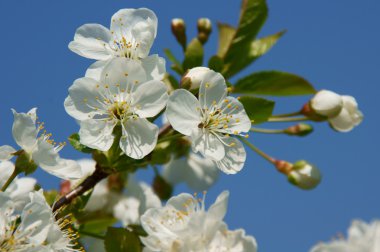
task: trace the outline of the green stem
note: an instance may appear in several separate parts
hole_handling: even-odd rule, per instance
[[[285,130],[281,129],[272,129],[256,128],[251,128],[250,130],[251,132],[255,132],[269,134],[284,134],[285,132]]]
[[[98,239],[105,240],[105,236],[98,234],[96,234],[82,230],[78,230],[78,232],[82,235],[88,236]]]
[[[16,177],[17,177],[18,173],[16,168],[3,186],[2,185],[1,191],[4,192],[12,182]]]
[[[278,118],[289,117],[297,116],[302,114],[301,111],[296,111],[298,112],[287,113],[275,115],[271,116],[274,118]]]
[[[158,139],[157,144],[163,142],[174,139],[180,137],[184,136],[180,133],[175,133],[175,134],[161,138],[162,139]]]
[[[302,121],[306,121],[311,120],[307,117],[292,117],[294,118],[288,117],[280,118],[274,117],[270,117],[272,118],[269,118],[268,122],[289,122]]]
[[[273,158],[264,152],[254,145],[244,138],[239,136],[238,138],[245,144],[254,151],[262,157],[268,161],[273,164],[275,163],[276,159]]]

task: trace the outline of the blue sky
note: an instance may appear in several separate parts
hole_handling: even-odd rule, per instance
[[[285,28],[289,31],[269,53],[244,72],[241,76],[259,70],[281,70],[296,73],[306,78],[318,89],[324,88],[355,96],[365,116],[364,123],[349,134],[334,133],[326,124],[317,124],[314,133],[306,138],[252,134],[251,140],[273,156],[291,161],[306,159],[315,164],[322,170],[325,179],[316,190],[309,192],[301,191],[287,183],[286,179],[258,156],[250,152],[245,168],[239,174],[232,176],[222,175],[217,185],[208,192],[208,201],[212,201],[223,190],[230,190],[231,196],[227,221],[231,228],[243,228],[256,237],[260,251],[269,252],[286,251],[303,252],[319,241],[328,240],[339,232],[344,232],[353,218],[368,220],[380,217],[379,184],[380,172],[378,157],[379,128],[379,107],[376,102],[380,94],[379,81],[380,32],[378,26],[380,22],[380,2],[375,0],[356,1],[352,0],[340,1],[322,0],[316,1],[291,0],[287,1],[268,0],[270,12],[269,18],[260,35],[269,35]],[[155,11],[159,19],[159,33],[151,52],[163,55],[163,49],[169,47],[179,56],[180,50],[170,32],[170,19],[180,16],[186,20],[190,38],[196,34],[195,24],[198,17],[209,17],[213,22],[220,21],[237,24],[240,1],[214,0],[197,0],[185,1],[163,0],[159,1],[145,0],[115,1],[76,0],[56,1],[0,1],[0,28],[2,32],[0,69],[1,83],[0,102],[0,144],[14,144],[11,134],[12,117],[10,107],[24,112],[33,107],[38,106],[39,116],[56,140],[61,141],[77,130],[78,126],[64,111],[63,103],[68,88],[76,78],[82,77],[86,69],[92,61],[76,55],[68,50],[67,45],[71,40],[77,27],[85,23],[100,23],[108,27],[112,14],[121,8],[148,7]],[[278,99],[277,112],[294,111],[307,101],[308,97]],[[58,180],[40,171],[34,174],[46,188],[57,187]],[[67,159],[84,157],[68,146],[61,152]],[[217,31],[206,47],[209,55],[215,52]],[[189,190],[181,185],[176,192]],[[147,171],[142,177],[149,178]],[[282,125],[264,125],[269,127]]]

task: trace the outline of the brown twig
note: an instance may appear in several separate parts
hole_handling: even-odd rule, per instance
[[[104,172],[101,168],[97,166],[95,172],[84,180],[79,186],[72,190],[67,194],[63,196],[54,204],[53,208],[53,212],[57,211],[59,209],[64,206],[69,204],[77,197],[81,195],[87,191],[91,189],[99,182],[103,179],[108,177],[109,173]]]

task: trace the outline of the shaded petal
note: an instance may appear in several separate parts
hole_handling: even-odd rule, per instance
[[[114,122],[103,121],[99,120],[86,120],[80,122],[80,128],[79,132],[80,140],[81,144],[85,145],[91,148],[97,149],[103,151],[107,151],[113,145],[114,137],[112,133],[114,128],[115,124]]]
[[[14,121],[12,129],[12,133],[15,140],[17,144],[27,152],[31,152],[35,146],[37,142],[37,136],[38,132],[35,123],[36,113],[36,109],[31,110],[27,113],[17,113],[13,108],[12,110],[14,117]]]
[[[183,158],[179,158],[181,159],[172,159],[169,163],[164,166],[162,176],[164,179],[172,185],[175,185],[185,181],[185,177],[187,176],[187,171],[192,168],[188,165],[187,159]]]
[[[229,146],[225,146],[225,157],[222,159],[216,162],[217,165],[219,169],[221,169],[224,173],[229,174],[234,174],[238,172],[243,168],[246,158],[246,153],[245,149],[243,145],[240,141],[236,139],[231,137],[228,137],[223,139]],[[232,144],[233,146],[230,145]]]
[[[11,159],[14,156],[11,154],[16,152],[16,150],[14,148],[8,145],[3,145],[5,146],[0,146],[0,160],[3,161]]]
[[[2,213],[3,214],[6,216],[10,216],[14,211],[15,206],[8,193],[0,191],[0,217]],[[0,232],[1,234],[1,230],[0,228]],[[0,219],[1,221],[1,217]]]
[[[158,133],[159,129],[156,125],[143,118],[136,118],[123,122],[123,135],[120,140],[120,147],[126,155],[132,158],[137,159],[141,159],[151,152],[155,148],[157,141]]]
[[[186,174],[185,181],[189,186],[191,188],[196,191],[201,191],[206,190],[214,184],[218,178],[220,172],[215,163],[208,159],[200,157],[199,155],[190,152],[188,159],[187,158],[188,167],[191,168]]]
[[[65,180],[69,180],[78,179],[82,177],[82,171],[79,165],[76,161],[67,159],[59,159],[56,165],[52,166],[44,164],[41,164],[40,167],[47,172],[55,176]]]
[[[342,108],[343,104],[342,97],[334,92],[327,90],[321,90],[311,99],[310,104],[313,110],[319,114],[325,116],[329,117],[337,115]]]
[[[173,92],[169,98],[165,114],[168,120],[175,130],[185,135],[190,136],[192,131],[197,128],[201,121],[201,115],[199,109],[200,107],[199,102],[193,94],[186,90],[181,89]]]
[[[100,88],[96,88],[102,85],[97,81],[93,79],[85,77],[75,80],[73,84],[69,89],[69,97],[67,97],[64,103],[65,109],[68,114],[78,120],[85,120],[91,118],[95,115],[100,113],[107,108],[99,102],[95,97],[103,97],[100,93]],[[102,109],[100,112],[94,108]]]
[[[149,53],[151,47],[156,36],[157,30],[157,18],[155,14],[151,10],[144,8],[138,9],[122,9],[117,12],[112,16],[111,25],[111,31],[113,31],[115,35],[115,39],[119,40],[124,36],[126,43],[130,42],[133,44],[137,43],[140,45],[135,49],[137,49],[138,57],[142,58],[146,57]]]
[[[133,97],[133,103],[132,105],[135,109],[135,113],[140,117],[144,118],[148,117],[152,117],[156,115],[163,109],[164,109],[168,99],[167,87],[160,81],[152,80],[138,85],[132,95]]]
[[[99,81],[101,80],[101,74],[106,65],[108,64],[110,60],[105,60],[103,61],[97,61],[89,66],[90,67],[86,70],[85,77],[93,79]]]
[[[217,220],[223,220],[224,217],[227,211],[229,195],[229,191],[223,191],[217,198],[215,202],[210,207],[207,213],[209,217],[210,217]]]
[[[74,41],[70,42],[68,47],[72,51],[76,53],[81,56],[92,59],[99,60],[106,60],[113,56],[112,51],[109,44],[112,39],[112,36],[109,30],[103,26],[99,24],[85,24],[77,29],[74,37]]]
[[[115,58],[109,61],[102,72],[101,77],[101,83],[109,85],[109,91],[113,94],[119,94],[120,90],[124,90],[130,92],[141,83],[145,82],[147,79],[147,74],[142,66],[140,61],[130,59],[122,57],[123,58]]]
[[[156,54],[148,56],[142,59],[141,58],[142,64],[147,74],[149,75],[150,79],[158,80],[162,80],[163,79],[166,72],[166,62],[164,58],[160,57]]]
[[[95,211],[100,210],[105,208],[108,202],[110,191],[108,187],[108,181],[107,179],[103,179],[95,186],[89,200],[88,201],[85,207],[85,211]]]
[[[219,131],[224,133],[233,134],[239,134],[242,132],[249,132],[249,131],[251,127],[251,122],[245,110],[243,105],[241,104],[239,100],[234,97],[228,97],[220,104],[220,108],[224,111],[223,113],[227,115],[231,116],[226,128],[223,128]]]
[[[32,154],[32,158],[36,164],[42,167],[43,166],[55,166],[57,165],[59,160],[59,156],[57,151],[54,146],[43,139],[39,138],[37,142],[37,149],[36,147]]]
[[[140,216],[139,211],[140,201],[137,199],[133,197],[125,197],[125,198],[119,201],[115,206],[113,210],[114,215],[117,219],[121,220],[122,223],[125,227],[131,224],[139,224],[139,220]]]
[[[13,172],[15,168],[14,164],[12,162],[6,161],[2,161],[4,162],[0,162],[0,188],[4,185]]]
[[[15,180],[12,184],[14,185],[10,194],[12,198],[13,202],[14,200],[16,210],[17,210],[21,211],[30,200],[29,197],[29,193],[33,191],[37,182],[37,180],[33,178],[25,177],[21,178],[19,178]]]
[[[205,129],[201,129],[197,128],[192,132],[191,136],[192,144],[192,148],[195,153],[200,152],[202,155],[215,161],[218,161],[224,158],[225,155],[225,151],[224,144],[220,141],[221,140],[217,137],[212,133]]]
[[[202,108],[208,108],[212,107],[213,104],[220,104],[225,98],[227,94],[227,88],[224,77],[219,73],[213,71],[209,71],[209,72],[205,74],[200,86],[199,93],[199,100]]]

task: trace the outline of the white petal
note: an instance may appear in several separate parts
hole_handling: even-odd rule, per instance
[[[196,128],[192,133],[191,137],[192,143],[192,148],[195,153],[200,152],[204,157],[209,158],[215,161],[218,161],[223,159],[225,155],[225,150],[224,145],[220,140],[220,139],[213,134],[208,131],[209,130]]]
[[[199,91],[199,100],[202,108],[209,108],[214,104],[220,104],[225,98],[227,94],[227,88],[224,77],[219,73],[212,71],[211,71],[204,75],[204,78],[201,83]]]
[[[357,102],[356,101],[353,97],[349,96],[342,96],[343,103],[343,107],[339,114],[335,117],[329,119],[330,125],[336,130],[342,132],[347,132],[353,129],[353,128],[361,123],[363,119],[363,115],[362,113],[358,108]]]
[[[35,123],[36,114],[30,113],[18,113],[14,110],[12,108],[12,111],[14,115],[14,121],[12,129],[13,136],[17,144],[27,152],[31,152],[35,146],[37,141],[37,136],[38,132]]]
[[[331,91],[327,90],[321,90],[311,99],[310,104],[313,110],[319,114],[325,116],[329,117],[334,116],[342,109],[343,103],[341,96]]]
[[[61,157],[58,161],[56,165],[52,166],[44,164],[40,164],[40,167],[47,172],[57,177],[65,180],[69,180],[78,179],[82,177],[82,172],[80,167],[78,163],[73,160],[65,159],[61,159]]]
[[[185,180],[189,187],[196,191],[201,191],[209,189],[216,181],[218,179],[220,171],[216,166],[215,163],[208,159],[201,157],[194,153],[190,153],[187,162],[190,169],[186,174]]]
[[[229,192],[227,191],[223,191],[217,198],[214,204],[210,206],[209,210],[208,211],[208,215],[218,220],[223,220],[224,217],[227,211],[229,195]]]
[[[81,159],[76,162],[80,165],[78,166],[80,166],[83,177],[84,178],[85,178],[93,174],[95,170],[96,162],[92,159]]]
[[[152,117],[158,114],[161,110],[165,108],[168,98],[167,88],[166,88],[165,84],[160,81],[154,80],[150,80],[152,81],[145,82],[141,84],[138,84],[135,90],[132,95],[133,95],[133,102],[132,106],[135,108],[135,112],[139,117],[143,118]]]
[[[243,132],[249,132],[249,131],[251,127],[251,122],[245,110],[243,105],[237,99],[233,97],[228,97],[221,103],[220,108],[224,111],[223,113],[231,116],[226,129],[223,128],[223,129],[219,131],[222,132],[230,134],[239,134]]]
[[[225,157],[219,161],[216,162],[217,165],[224,173],[229,174],[234,174],[238,172],[243,168],[246,158],[246,152],[244,147],[240,141],[234,138],[230,137],[222,139],[226,142],[226,143],[230,145],[232,144],[234,146],[225,146]]]
[[[166,116],[168,120],[175,130],[185,135],[190,136],[192,131],[201,123],[200,105],[198,101],[195,96],[186,90],[181,89],[173,92],[169,98],[167,105],[166,112]]]
[[[37,146],[32,153],[32,158],[37,165],[41,166],[41,168],[44,166],[54,166],[58,165],[59,157],[58,153],[53,145],[44,140],[40,138],[37,142]]]
[[[196,199],[190,194],[186,193],[181,193],[181,194],[171,197],[167,202],[165,207],[170,206],[176,209],[176,210],[188,212],[186,211],[189,210],[194,209],[193,205],[197,205],[198,203]]]
[[[115,94],[120,93],[120,90],[124,90],[128,92],[132,91],[139,85],[147,80],[147,74],[142,66],[140,61],[128,59],[129,58],[114,58],[108,62],[101,74],[101,83],[109,85],[109,89],[111,93]]]
[[[135,159],[141,159],[150,153],[155,148],[157,141],[158,133],[159,129],[156,125],[143,118],[137,118],[135,119],[131,119],[123,123],[123,135],[120,141],[120,146],[124,153],[128,156]]]
[[[199,88],[201,83],[205,77],[209,72],[213,72],[212,70],[206,67],[196,67],[191,69],[185,74],[184,78],[190,78],[191,82],[190,90],[191,89],[197,89]]]
[[[0,146],[0,160],[3,161],[11,159],[14,156],[11,154],[16,152],[16,150],[14,148],[8,145],[3,145],[5,146]]]
[[[187,159],[183,158],[179,158],[181,159],[174,159],[164,166],[162,175],[165,180],[171,184],[174,185],[178,184],[184,181],[188,170],[191,169],[188,165]]]
[[[85,211],[91,211],[89,212],[100,210],[105,208],[108,202],[109,195],[110,191],[108,187],[108,181],[107,179],[103,179],[95,186],[89,200],[88,201],[85,207]]]
[[[115,205],[114,210],[113,212],[115,217],[120,220],[125,227],[131,224],[139,224],[139,219],[140,215],[139,213],[140,201],[137,199],[133,197],[126,197],[120,201]]]
[[[80,128],[79,132],[80,140],[81,144],[85,145],[91,148],[96,149],[103,151],[107,151],[113,145],[114,137],[112,133],[115,125],[115,123],[111,122],[106,122],[98,120],[86,120],[80,122]]]
[[[99,81],[101,80],[101,74],[106,65],[108,64],[110,60],[107,60],[103,61],[97,61],[91,65],[90,64],[89,68],[86,70],[85,77],[93,79]]]
[[[117,12],[112,16],[111,25],[111,31],[115,32],[115,37],[120,39],[120,38],[124,37],[127,43],[129,42],[134,43],[134,42],[139,44],[136,51],[137,51],[138,57],[142,58],[146,57],[149,53],[151,47],[156,36],[157,30],[157,18],[155,14],[150,10],[145,8],[139,9],[122,9]]]
[[[20,211],[24,208],[27,203],[29,203],[29,192],[33,191],[37,182],[37,180],[33,178],[25,177],[23,178],[19,178],[15,180],[13,184],[15,185],[11,193],[11,196],[15,204],[15,208]]]
[[[100,93],[100,88],[96,88],[102,85],[97,81],[93,79],[85,77],[75,80],[73,84],[69,89],[69,97],[67,97],[64,104],[66,112],[71,116],[78,120],[85,120],[91,118],[95,115],[100,113],[95,108],[103,109],[103,110],[107,109],[95,98],[98,97],[103,97]]]
[[[112,56],[112,52],[109,43],[112,39],[112,36],[109,30],[103,26],[98,24],[85,24],[77,29],[74,37],[74,41],[70,42],[69,49],[78,54],[84,57],[97,60],[107,60]]]
[[[142,65],[147,73],[151,79],[157,80],[161,80],[163,79],[166,72],[166,63],[164,58],[160,57],[156,54],[154,54],[142,59],[141,58],[142,64]]]
[[[2,161],[4,162],[0,162],[0,188],[4,185],[13,172],[15,168],[14,164],[12,162],[6,161]]]

